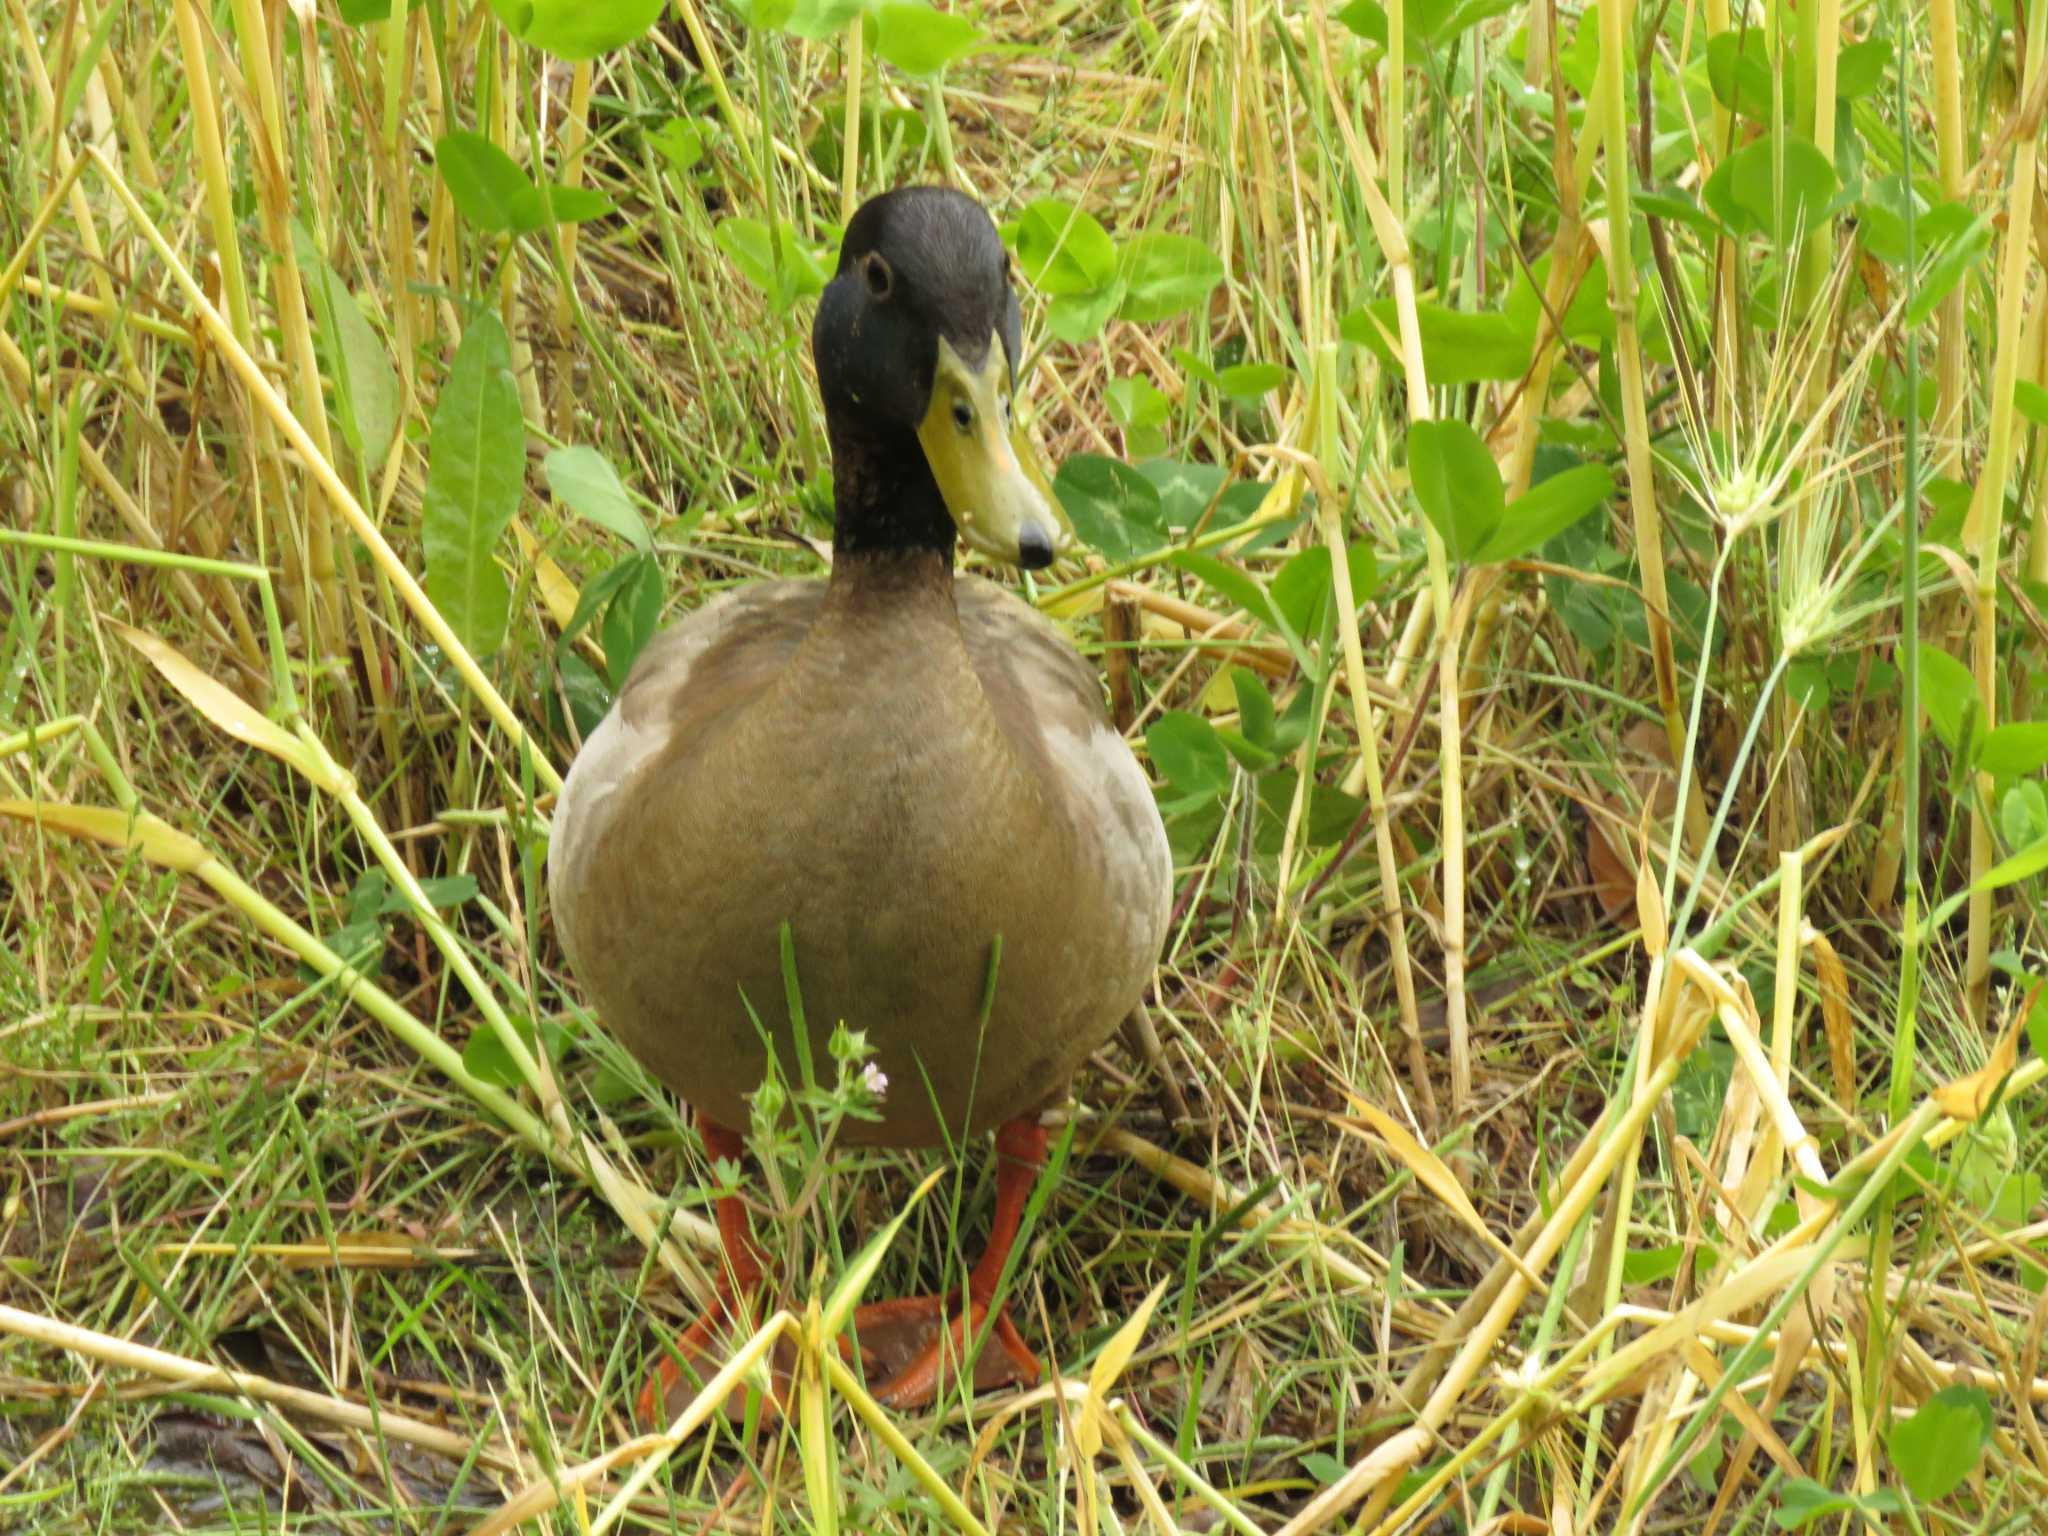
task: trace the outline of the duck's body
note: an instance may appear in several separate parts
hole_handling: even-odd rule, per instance
[[[1006,255],[984,210],[956,192],[919,187],[874,198],[851,221],[812,330],[834,458],[835,558],[829,581],[764,583],[710,603],[651,645],[573,766],[558,803],[549,859],[554,916],[575,971],[615,1035],[695,1108],[708,1152],[737,1158],[750,1096],[768,1075],[770,1044],[786,1083],[801,1073],[781,960],[781,929],[789,925],[810,1057],[817,1064],[837,1023],[864,1032],[889,1083],[872,1120],[843,1120],[842,1139],[918,1147],[996,1129],[1000,1160],[990,1243],[970,1274],[965,1309],[938,1295],[864,1307],[854,1318],[864,1350],[894,1373],[877,1395],[906,1405],[930,1397],[961,1342],[941,1320],[991,1321],[999,1348],[983,1353],[979,1381],[1030,1379],[1037,1364],[996,1302],[1005,1263],[1046,1145],[1038,1111],[1064,1091],[1071,1072],[1139,1000],[1166,931],[1171,871],[1165,834],[1143,774],[1105,716],[1097,677],[1047,622],[1011,595],[951,569],[958,540],[1031,569],[1049,564],[1061,539],[1056,510],[1009,440],[1020,322]],[[675,1355],[694,1362],[764,1273],[739,1196],[717,1202],[728,1272],[718,1305],[682,1336]],[[650,1387],[649,1410],[680,1378],[671,1366]]]
[[[767,1070],[765,1031],[786,1081],[798,1070],[780,961],[779,928],[789,923],[813,1056],[837,1021],[865,1032],[889,1085],[874,1121],[844,1121],[842,1140],[908,1147],[953,1142],[1044,1106],[1139,998],[1165,937],[1171,861],[1146,779],[1105,718],[1097,677],[1046,620],[1004,590],[920,552],[842,557],[830,581],[766,582],[722,596],[649,644],[610,714],[575,760],[557,810],[550,893],[565,951],[610,1027],[657,1076],[713,1121],[740,1126]],[[992,1002],[989,962],[1001,938]]]

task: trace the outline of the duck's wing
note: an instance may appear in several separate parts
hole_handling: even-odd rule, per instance
[[[1047,618],[1012,594],[978,577],[961,577],[956,584],[956,602],[969,656],[1003,730],[1018,753],[1052,786],[1065,813],[1080,831],[1081,863],[1102,881],[1101,892],[1127,935],[1130,962],[1148,977],[1164,940],[1173,891],[1170,850],[1150,782],[1108,716],[1100,677]]]
[[[717,739],[721,725],[778,677],[817,618],[826,584],[810,579],[749,584],[710,601],[651,640],[637,659],[609,712],[579,750],[556,801],[548,863],[550,902],[572,965],[578,952],[578,920],[594,854],[608,842],[614,816],[633,803],[635,791],[652,773],[678,768]]]

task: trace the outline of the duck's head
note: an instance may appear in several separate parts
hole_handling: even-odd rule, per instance
[[[1008,256],[987,213],[974,200],[945,187],[913,187],[883,194],[862,205],[845,231],[836,275],[822,296],[813,329],[813,350],[832,441],[835,473],[836,547],[845,553],[940,547],[949,558],[956,537],[998,559],[1033,570],[1048,565],[1067,535],[1049,489],[1013,445],[1012,400],[1020,351],[1020,317]]]

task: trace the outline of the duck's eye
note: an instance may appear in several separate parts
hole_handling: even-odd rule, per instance
[[[862,271],[871,295],[880,301],[889,298],[893,290],[893,272],[887,260],[877,252],[870,252],[862,260]]]
[[[952,416],[957,428],[964,433],[972,429],[973,422],[973,410],[965,398],[956,398],[952,405]]]

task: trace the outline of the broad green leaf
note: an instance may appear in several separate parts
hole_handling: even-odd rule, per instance
[[[529,186],[514,197],[511,204],[512,229],[518,233],[531,233],[556,225],[586,222],[613,212],[616,206],[607,195],[592,188],[563,186]]]
[[[1224,368],[1217,374],[1216,383],[1221,392],[1230,398],[1244,400],[1256,399],[1284,385],[1290,377],[1290,371],[1282,365],[1266,363],[1247,363]]]
[[[644,521],[622,482],[603,455],[590,446],[578,445],[552,450],[544,461],[544,474],[553,496],[583,518],[622,536],[643,553],[651,553],[652,542]]]
[[[1146,732],[1147,753],[1155,767],[1172,786],[1183,793],[1218,796],[1228,789],[1230,773],[1229,753],[1209,722],[1195,715],[1179,710],[1164,712]]]
[[[884,59],[912,76],[933,76],[954,61],[982,46],[985,33],[964,15],[936,11],[922,0],[889,0],[876,11],[876,50]]]
[[[1681,223],[1708,239],[1718,238],[1725,232],[1722,225],[1688,193],[1681,190],[1658,191],[1644,190],[1633,194],[1634,207],[1644,215]],[[1593,280],[1590,275],[1580,288],[1581,297],[1586,293]],[[1604,278],[1600,286],[1592,287],[1595,293],[1604,295]]]
[[[776,225],[772,242],[768,226],[761,220],[733,215],[720,221],[713,231],[713,241],[726,253],[749,283],[767,295],[774,309],[784,312],[800,299],[820,293],[829,278],[819,261],[798,238],[792,225],[783,220]]]
[[[696,124],[681,117],[671,117],[661,128],[649,135],[649,140],[676,173],[687,174],[703,159],[706,147],[704,131]]]
[[[1271,749],[1275,741],[1277,714],[1270,692],[1256,675],[1246,668],[1233,667],[1230,676],[1238,707],[1240,732],[1252,743]]]
[[[1300,630],[1291,624],[1274,597],[1258,580],[1233,562],[1208,554],[1177,550],[1172,563],[1192,573],[1256,622],[1274,630],[1287,644],[1307,677],[1320,678],[1320,663],[1303,641]]]
[[[1321,638],[1333,588],[1330,553],[1327,546],[1319,544],[1293,555],[1272,580],[1270,591],[1274,605],[1294,632],[1312,643]],[[1347,548],[1347,564],[1355,599],[1363,604],[1377,588],[1378,572],[1376,555],[1371,545],[1360,541]]]
[[[484,310],[471,323],[457,351],[433,414],[422,526],[427,594],[466,646],[478,654],[491,654],[502,644],[509,612],[509,590],[494,558],[495,545],[517,509],[523,486],[526,432],[506,333],[496,315]]]
[[[1903,1503],[1893,1490],[1881,1489],[1864,1496],[1836,1492],[1810,1479],[1798,1477],[1789,1479],[1780,1488],[1773,1519],[1781,1530],[1803,1529],[1831,1516],[1862,1511],[1874,1515],[1899,1513]]]
[[[1504,492],[1497,465],[1476,432],[1460,420],[1413,422],[1408,433],[1408,465],[1418,503],[1456,561],[1470,561],[1484,548],[1506,514]]]
[[[1996,210],[1987,206],[1962,230],[1943,243],[1925,269],[1905,313],[1904,324],[1910,327],[1924,323],[1945,296],[1956,287],[1989,249],[1992,242],[1992,223]]]
[[[1614,476],[1604,465],[1584,464],[1550,476],[1507,505],[1501,522],[1474,557],[1475,563],[1494,563],[1518,558],[1534,550],[1597,508],[1614,490]]]
[[[1596,254],[1578,285],[1562,317],[1562,334],[1570,341],[1595,344],[1611,343],[1618,332],[1607,289],[1608,276],[1605,261]],[[1543,288],[1548,285],[1554,253],[1545,252],[1525,269],[1518,263],[1501,312],[1520,334],[1533,337],[1542,322]]]
[[[1999,804],[2000,829],[2007,847],[2023,850],[2048,836],[2048,797],[2039,781],[2028,780],[2016,784],[2006,791]]]
[[[860,0],[795,0],[784,20],[779,23],[781,29],[792,35],[812,41],[819,41],[843,31],[849,22],[872,7]]]
[[[2032,878],[2048,868],[2048,837],[2044,837],[2013,854],[1993,867],[1973,888],[1979,890],[1991,890],[2002,889]]]
[[[1059,295],[1050,301],[1046,314],[1047,329],[1058,339],[1077,345],[1093,340],[1098,336],[1124,297],[1124,285],[1119,279],[1106,288],[1081,294]]]
[[[1940,1502],[1956,1489],[1976,1466],[1995,1426],[1990,1396],[1977,1386],[1952,1386],[1935,1393],[1908,1418],[1893,1425],[1887,1441],[1891,1461],[1914,1498],[1926,1503]]]
[[[1739,233],[1760,232],[1781,245],[1798,234],[1812,231],[1826,210],[1837,188],[1835,173],[1826,156],[1808,139],[1794,134],[1767,133],[1730,155],[1701,189],[1703,202],[1728,226]]]
[[[400,384],[384,344],[365,319],[355,299],[324,260],[304,227],[294,220],[293,239],[318,326],[321,354],[335,386],[336,413],[345,442],[360,464],[380,468],[397,428],[401,402]]]
[[[1534,343],[1533,331],[1501,313],[1466,313],[1428,302],[1417,302],[1417,321],[1426,375],[1432,386],[1521,378],[1529,365]],[[1366,346],[1395,368],[1404,367],[1393,298],[1378,300],[1341,318],[1340,331],[1345,340]]]
[[[1017,222],[1017,257],[1025,278],[1048,297],[1088,294],[1107,288],[1118,274],[1116,245],[1097,220],[1071,204],[1047,197],[1033,202],[1024,209]]]
[[[1910,192],[1904,178],[1893,176],[1873,179],[1866,184],[1864,195],[1855,206],[1858,238],[1871,254],[1891,267],[1902,268],[1906,260],[1905,214],[1909,195],[1916,220],[1916,259],[1924,260],[1939,238],[1939,229],[1930,229],[1931,208],[1916,192]],[[1967,214],[1961,223],[1968,224]]]
[[[2015,405],[2022,415],[2037,425],[2048,425],[2048,390],[2027,380],[2018,380],[2015,387]]]
[[[1189,376],[1214,388],[1221,389],[1221,377],[1218,371],[1208,362],[1185,348],[1174,348],[1169,355]]]
[[[1171,400],[1142,374],[1114,380],[1105,390],[1105,396],[1113,416],[1119,424],[1127,428],[1155,427],[1165,422],[1170,412]]]
[[[1059,467],[1053,489],[1082,541],[1115,561],[1126,561],[1162,548],[1169,539],[1162,522],[1160,493],[1142,473],[1118,460],[1098,455],[1074,455]]]
[[[631,561],[632,572],[606,610],[601,634],[608,676],[615,691],[623,687],[640,652],[656,632],[665,593],[658,562],[645,555],[635,555]]]
[[[2032,774],[2048,763],[2048,722],[2025,721],[1998,726],[1981,737],[1977,749],[1977,767],[2000,778]]]
[[[1976,683],[1968,668],[1961,661],[1935,646],[1922,644],[1919,657],[1919,680],[1920,698],[1940,739],[1953,751],[1958,746],[1965,709],[1977,700]]]
[[[1713,34],[1706,42],[1706,56],[1709,84],[1716,101],[1730,111],[1742,113],[1758,121],[1767,121],[1771,115],[1773,73],[1761,28],[1754,25]]]
[[[645,34],[659,17],[666,0],[490,0],[491,6],[509,32],[531,46],[570,62],[592,59],[633,42]]]
[[[1257,511],[1270,487],[1260,482],[1240,480],[1227,484],[1227,472],[1220,466],[1161,457],[1148,459],[1136,467],[1158,490],[1161,503],[1161,527],[1191,529],[1216,504],[1209,528],[1226,527],[1245,521]]]
[[[1123,318],[1142,324],[1162,321],[1203,304],[1223,278],[1223,263],[1207,245],[1191,237],[1168,233],[1143,233],[1128,241],[1122,252],[1118,271],[1128,287],[1120,312]]]
[[[1511,6],[1512,0],[1405,0],[1404,9],[1408,46],[1412,50],[1434,50],[1480,22],[1505,13]],[[1390,46],[1388,15],[1377,0],[1353,0],[1334,16],[1360,37],[1383,48]],[[1412,51],[1409,63],[1416,62]]]
[[[1850,100],[1869,94],[1883,82],[1885,71],[1895,53],[1889,35],[1878,35],[1840,49],[1837,60],[1836,94],[1840,100]]]
[[[459,212],[470,223],[487,232],[504,233],[514,230],[520,196],[533,191],[533,182],[505,151],[479,134],[459,130],[442,136],[435,144],[435,165]]]
[[[359,27],[370,23],[388,20],[390,13],[390,0],[337,0],[337,11],[345,25]]]

